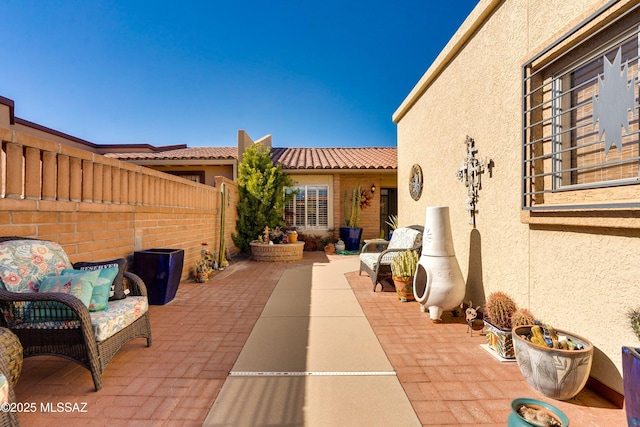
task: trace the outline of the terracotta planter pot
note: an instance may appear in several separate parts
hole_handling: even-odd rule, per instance
[[[393,280],[395,285],[397,295],[400,301],[405,302],[414,300],[413,287],[413,277],[397,277],[393,276]]]
[[[298,240],[298,235],[296,234],[290,234],[288,235],[289,243],[296,243]]]
[[[209,277],[210,276],[206,273],[195,272],[195,281],[199,283],[203,283],[208,281]]]
[[[570,350],[554,349],[536,345],[521,337],[530,334],[531,326],[520,326],[513,329],[513,341],[516,359],[519,368],[529,385],[544,396],[560,400],[569,400],[579,393],[587,382],[591,368],[593,356],[593,345],[586,339],[574,334],[561,330],[556,330],[558,334],[566,336],[570,340],[580,344],[585,348],[581,350]]]

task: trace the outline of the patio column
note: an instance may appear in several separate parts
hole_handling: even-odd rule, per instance
[[[56,188],[58,179],[57,174],[57,158],[56,153],[49,151],[44,151],[42,154],[42,200],[56,200]]]
[[[21,198],[22,196],[23,159],[23,146],[15,143],[6,143],[6,175],[7,173],[6,182],[6,198]]]
[[[55,157],[57,157],[57,200],[62,201],[70,201],[70,186],[69,182],[70,178],[70,164],[68,155],[59,154]]]
[[[33,147],[26,147],[25,152],[25,199],[39,200],[41,196],[41,175],[40,150]]]

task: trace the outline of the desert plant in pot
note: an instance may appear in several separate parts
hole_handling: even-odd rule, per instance
[[[537,426],[560,427],[569,427],[569,419],[560,409],[550,404],[536,399],[526,398],[516,398],[511,403],[511,413],[508,418],[508,427],[526,427]]]
[[[549,325],[526,325],[513,327],[513,342],[517,364],[519,368],[529,385],[544,396],[560,400],[568,400],[576,396],[586,384],[591,369],[594,347],[587,339],[573,333],[562,330],[557,330]]]
[[[208,249],[207,243],[202,243],[201,255],[199,260],[195,263],[195,281],[201,283],[207,282],[214,271],[214,257],[212,253]]]
[[[360,242],[363,229],[358,227],[361,211],[370,205],[372,196],[368,191],[362,189],[361,185],[358,185],[357,188],[352,189],[351,192],[345,191],[344,196],[344,215],[346,226],[339,229],[340,239],[344,241],[346,251],[356,251],[360,249]]]
[[[396,255],[391,264],[392,276],[396,290],[397,295],[400,301],[405,302],[414,300],[413,287],[413,277],[414,277],[419,257],[416,251],[412,250],[406,250]]]
[[[394,231],[399,227],[399,223],[398,216],[396,215],[390,215],[387,220],[386,223],[389,227],[388,239],[391,240]]]
[[[515,302],[510,296],[503,292],[498,291],[490,294],[486,301],[483,314],[484,314],[485,331],[487,342],[490,348],[497,352],[500,357],[507,359],[511,359],[515,358],[513,347],[512,332],[512,315],[517,311],[517,306]]]
[[[636,426],[640,426],[640,348],[629,346],[622,346],[622,353],[623,383],[624,390],[625,404],[624,404],[629,427]],[[635,308],[627,311],[626,315],[637,338],[640,342],[640,308]]]

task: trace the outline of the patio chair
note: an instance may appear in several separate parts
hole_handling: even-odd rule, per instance
[[[145,285],[139,277],[132,273],[124,271],[124,264],[118,264],[119,260],[109,261],[109,268],[92,263],[91,272],[74,270],[66,254],[60,245],[54,242],[16,237],[0,237],[0,326],[10,329],[22,343],[24,358],[41,355],[61,356],[79,364],[91,372],[96,392],[102,388],[101,376],[109,362],[124,344],[135,338],[146,338],[147,346],[151,346],[151,332],[149,318],[147,292]],[[122,278],[129,295],[107,300],[118,278]],[[98,279],[106,273],[111,279]],[[46,288],[51,282],[55,284],[45,292]],[[103,305],[96,308],[97,300]],[[70,289],[62,293],[61,288]],[[123,290],[117,288],[116,295]]]
[[[424,226],[414,225],[398,228],[394,231],[390,241],[370,241],[363,247],[360,256],[360,265],[359,276],[364,270],[371,279],[374,293],[379,282],[383,288],[382,282],[392,277],[391,267],[391,263],[397,254],[408,249],[416,250],[420,255],[422,247],[422,235],[424,230]]]

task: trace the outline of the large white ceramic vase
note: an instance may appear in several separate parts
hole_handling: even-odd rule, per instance
[[[413,286],[415,299],[421,304],[423,311],[428,310],[432,321],[436,324],[440,322],[443,311],[452,310],[461,304],[465,296],[466,284],[456,258],[453,244],[448,207],[427,207],[421,256],[418,263]]]
[[[522,337],[531,334],[531,325],[514,327],[512,333],[516,360],[519,368],[529,385],[544,396],[560,400],[569,400],[576,396],[585,386],[591,370],[594,348],[588,340],[575,334],[558,329],[556,332],[583,346],[583,350],[569,350],[546,348],[532,343]]]

